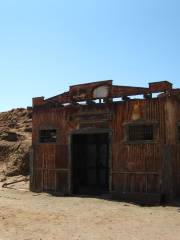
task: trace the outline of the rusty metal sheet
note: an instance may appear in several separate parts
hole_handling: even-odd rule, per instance
[[[93,129],[93,131],[105,128],[113,132],[110,144],[111,148],[110,152],[111,156],[109,173],[110,183],[110,190],[121,193],[127,192],[132,193],[161,194],[162,188],[162,175],[164,160],[162,152],[166,144],[173,145],[173,151],[175,155],[173,162],[173,173],[171,177],[173,181],[173,190],[176,195],[180,195],[180,144],[177,140],[177,122],[180,122],[180,113],[179,109],[180,103],[177,99],[170,95],[162,98],[144,99],[135,99],[133,100],[100,104],[84,105],[71,105],[63,108],[50,106],[43,108],[34,109],[33,114],[33,148],[34,152],[33,169],[33,189],[44,189],[54,191],[66,192],[70,191],[70,175],[71,171],[70,156],[70,137],[72,132],[83,129]],[[108,82],[93,83],[74,86],[70,87],[70,91],[47,100],[41,98],[34,100],[34,104],[45,104],[49,101],[57,101],[61,102],[72,101],[72,96],[80,96],[82,89],[86,89],[86,96],[78,99],[92,98],[93,90],[101,86],[108,85],[111,89],[110,91],[111,97],[124,95],[139,94],[143,94],[152,91],[170,90],[171,84],[166,82],[158,83],[151,83],[149,88],[137,88],[116,86],[112,87],[112,81]],[[152,143],[130,144],[125,141],[125,123],[133,122],[136,121],[157,122],[156,137],[156,141]],[[44,128],[53,128],[57,129],[57,142],[54,144],[39,144],[39,130]]]

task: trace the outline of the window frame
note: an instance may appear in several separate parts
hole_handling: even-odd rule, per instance
[[[141,120],[135,120],[137,121],[132,121],[126,122],[122,125],[124,125],[124,143],[129,144],[148,144],[157,143],[158,141],[158,130],[159,122],[157,121]],[[129,137],[129,127],[134,126],[134,127],[136,126],[140,126],[143,125],[152,126],[153,130],[153,139],[151,140],[130,140]]]
[[[38,140],[39,144],[57,144],[58,142],[58,129],[56,128],[40,128],[38,131]],[[53,142],[50,141],[46,142],[42,142],[41,139],[41,131],[51,131],[54,130],[56,131],[56,141],[51,141]]]

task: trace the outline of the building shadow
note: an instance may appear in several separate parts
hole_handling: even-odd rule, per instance
[[[162,198],[157,201],[149,201],[152,199],[130,199],[132,200],[128,199],[122,198],[124,199],[119,198],[115,198],[110,194],[103,194],[99,195],[95,194],[71,194],[73,195],[58,193],[48,193],[52,196],[57,197],[78,198],[86,199],[89,198],[107,201],[119,203],[123,203],[125,207],[126,206],[135,205],[141,207],[160,207],[160,206],[165,208],[166,207],[173,207],[178,208],[178,212],[180,213],[180,198],[170,201],[168,201],[162,197]]]

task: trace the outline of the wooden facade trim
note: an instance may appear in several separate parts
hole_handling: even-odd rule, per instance
[[[51,104],[57,107],[63,107],[63,104],[68,103],[72,104],[78,102],[84,101],[101,99],[105,99],[105,101],[112,100],[110,99],[121,97],[124,99],[129,97],[130,96],[138,95],[142,95],[146,98],[151,98],[151,94],[154,93],[159,93],[170,94],[175,95],[173,94],[178,93],[178,90],[173,90],[171,82],[165,81],[149,83],[149,88],[139,87],[122,86],[112,85],[112,80],[107,80],[109,81],[94,82],[85,84],[81,84],[73,86],[70,86],[69,91],[51,98],[45,99],[44,98],[44,97],[33,98],[33,106],[36,107],[42,107],[51,106]],[[93,94],[94,90],[98,89],[100,87],[104,87],[102,86],[107,87],[107,90],[104,89],[104,93],[103,94],[103,89],[101,89],[98,95],[94,96]]]

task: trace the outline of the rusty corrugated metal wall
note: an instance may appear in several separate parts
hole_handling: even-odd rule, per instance
[[[133,100],[115,103],[90,105],[80,106],[69,106],[60,108],[41,108],[34,110],[33,117],[33,169],[31,189],[35,191],[59,191],[65,193],[71,193],[71,187],[70,136],[73,131],[84,128],[84,125],[81,126],[81,118],[90,112],[93,116],[85,127],[101,128],[105,127],[112,131],[111,153],[112,153],[110,169],[110,191],[124,193],[147,193],[160,194],[164,192],[168,194],[171,190],[175,195],[180,195],[180,148],[179,143],[176,138],[177,122],[180,121],[179,102],[171,97],[164,97],[160,98]],[[125,128],[124,123],[139,119],[150,121],[154,121],[158,122],[157,129],[157,137],[156,142],[150,143],[132,144],[125,142]],[[50,128],[52,127],[58,130],[57,144],[43,144],[39,143],[39,130],[45,128]],[[164,165],[165,156],[164,151],[169,145],[175,156],[174,156],[172,173],[167,173],[173,176],[172,183],[167,189],[165,186],[167,181],[166,172],[167,163]],[[96,120],[104,114],[108,114],[112,116],[104,120],[103,125]],[[174,114],[174,117],[170,118],[168,117]]]
[[[34,170],[33,181],[33,189],[48,191],[54,191],[58,190],[64,192],[68,192],[68,180],[69,170],[68,147],[68,142],[67,131],[68,133],[67,125],[67,121],[65,111],[62,109],[46,109],[45,111],[41,110],[33,113],[33,146],[34,152],[33,150],[34,155],[33,166]],[[52,127],[58,129],[58,138],[56,144],[43,144],[39,143],[39,130],[43,128],[49,128]]]
[[[112,185],[112,189],[116,191],[125,192],[156,193],[160,193],[161,183],[162,157],[161,148],[165,141],[165,120],[164,103],[164,99],[153,99],[151,100],[139,100],[129,101],[122,104],[116,105],[113,107],[114,111],[114,116],[112,124],[113,132],[113,139],[112,148],[113,158],[112,165],[113,163],[112,172],[113,178]],[[157,137],[157,143],[150,143],[132,144],[124,143],[125,136],[124,123],[127,122],[132,121],[133,116],[133,112],[134,106],[138,106],[140,113],[140,118],[144,120],[154,120],[159,122]]]

